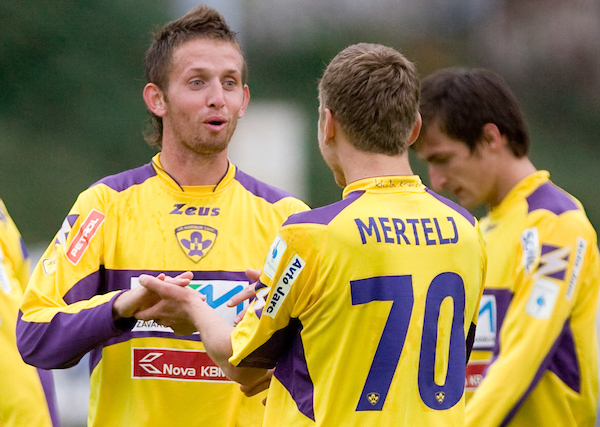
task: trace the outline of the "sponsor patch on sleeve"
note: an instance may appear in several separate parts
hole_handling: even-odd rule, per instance
[[[497,331],[497,307],[495,294],[484,294],[481,298],[478,315],[478,319],[477,324],[473,348],[477,350],[492,350],[495,344]]]
[[[531,274],[533,270],[536,265],[537,260],[540,255],[540,249],[538,231],[536,227],[532,227],[523,231],[521,235],[521,242],[523,250],[523,256],[522,261],[526,274]]]
[[[566,296],[567,300],[571,300],[574,292],[575,288],[577,282],[582,268],[584,255],[587,247],[587,241],[578,236],[577,242],[576,251],[572,270],[567,290]]]
[[[268,302],[265,310],[263,310],[263,314],[273,318],[275,317],[278,311],[300,273],[303,269],[305,265],[305,261],[299,256],[295,254],[290,261],[274,287],[270,300]]]
[[[278,234],[275,239],[270,248],[265,263],[263,270],[267,276],[272,280],[278,267],[287,246],[286,242],[282,239],[280,235]]]
[[[105,214],[94,209],[93,209],[82,223],[77,233],[74,237],[66,253],[66,257],[73,265],[77,265],[78,263],[89,246],[91,241],[95,235],[105,218]]]
[[[532,317],[540,319],[545,319],[551,316],[560,288],[558,284],[551,280],[541,277],[536,280],[526,307],[526,312],[532,316]]]

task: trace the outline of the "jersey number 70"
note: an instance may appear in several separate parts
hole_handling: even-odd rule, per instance
[[[430,285],[426,295],[419,363],[418,378],[419,393],[423,402],[431,409],[442,410],[450,408],[458,402],[463,394],[466,358],[464,323],[465,292],[462,278],[454,272],[444,272],[435,277]],[[350,282],[353,305],[365,304],[374,301],[393,301],[392,306],[356,409],[358,411],[382,410],[388,392],[402,352],[408,330],[414,303],[412,276],[408,275],[380,276]],[[446,297],[452,298],[454,311],[451,329],[446,382],[440,386],[434,380],[438,323],[441,304]]]

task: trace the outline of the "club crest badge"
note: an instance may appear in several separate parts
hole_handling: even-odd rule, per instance
[[[196,263],[200,261],[208,253],[215,243],[218,233],[216,229],[204,225],[192,224],[188,224],[175,229],[175,234],[180,245],[185,254]]]

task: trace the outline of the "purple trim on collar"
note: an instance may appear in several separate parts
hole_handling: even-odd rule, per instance
[[[283,226],[293,224],[298,224],[307,223],[327,225],[340,213],[348,206],[362,196],[366,192],[363,190],[351,192],[343,200],[318,208],[308,211],[297,213],[292,215],[284,222]]]
[[[141,184],[150,178],[156,176],[156,172],[151,163],[150,163],[143,166],[122,172],[118,174],[108,176],[91,185],[91,187],[96,185],[103,184],[118,192],[124,191],[132,186]]]
[[[565,212],[578,209],[577,205],[566,192],[550,182],[546,182],[538,188],[526,198],[528,205],[528,214],[539,209],[545,209],[557,215],[559,215]]]
[[[507,426],[513,418],[544,375],[546,371],[552,371],[570,388],[579,394],[581,382],[580,372],[571,328],[568,319],[564,325],[563,329],[556,340],[546,357],[542,362],[528,388],[511,410],[501,424],[501,426]]]
[[[475,218],[468,210],[464,208],[452,201],[436,193],[430,189],[426,187],[426,192],[444,204],[457,212],[467,219],[474,227],[475,224]]]
[[[290,193],[267,184],[254,178],[238,169],[236,169],[235,180],[239,182],[245,189],[256,196],[264,199],[270,203],[275,203],[284,198],[288,197],[297,198]]]

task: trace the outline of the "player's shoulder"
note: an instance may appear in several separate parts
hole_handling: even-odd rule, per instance
[[[156,176],[156,171],[151,163],[149,163],[142,166],[124,171],[119,173],[107,176],[96,182],[90,186],[90,189],[97,187],[105,187],[117,192],[122,192],[134,186],[142,184],[149,179]]]
[[[474,227],[476,227],[477,223],[476,217],[466,209],[451,200],[444,197],[438,194],[430,189],[426,187],[425,190],[426,194],[427,194],[438,202],[436,208],[439,212],[447,211],[447,212],[459,214],[459,217],[463,218]]]
[[[346,209],[361,197],[366,192],[362,191],[355,191],[348,194],[343,200],[304,212],[297,213],[291,216],[284,222],[283,226],[307,224],[328,225]]]
[[[289,192],[266,183],[256,178],[249,175],[236,167],[234,180],[238,183],[247,191],[256,197],[259,197],[272,204],[282,201],[284,199],[288,199],[304,205],[306,204]]]

